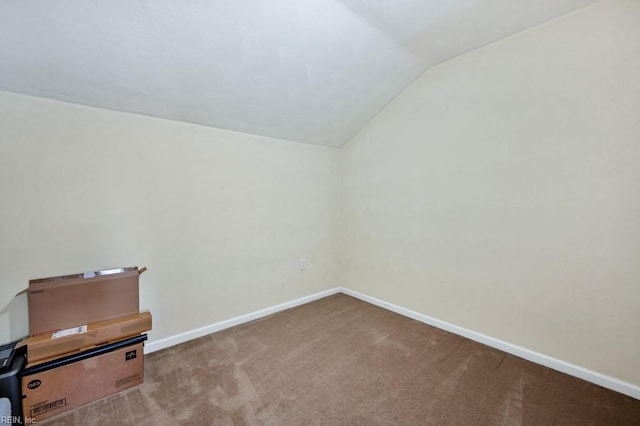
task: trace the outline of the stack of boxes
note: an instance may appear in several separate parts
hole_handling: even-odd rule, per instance
[[[22,373],[23,416],[31,421],[38,421],[142,383],[144,370],[143,343],[146,339],[144,332],[151,330],[152,318],[150,312],[139,312],[139,275],[147,269],[132,267],[30,281],[28,292],[30,336],[19,343],[20,347],[26,346],[27,363]]]

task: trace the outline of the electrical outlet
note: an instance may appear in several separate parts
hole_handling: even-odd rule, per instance
[[[306,270],[307,264],[307,263],[306,259],[300,259],[299,262],[299,270],[302,271]]]

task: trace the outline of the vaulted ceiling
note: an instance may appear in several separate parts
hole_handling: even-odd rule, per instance
[[[595,1],[585,0],[249,0],[0,0],[0,89],[103,108],[131,112],[308,143],[340,147],[422,72],[439,63]]]

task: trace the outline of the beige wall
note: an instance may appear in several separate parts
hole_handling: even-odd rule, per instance
[[[27,333],[26,307],[10,298],[27,285],[29,279],[118,266],[147,265],[150,270],[141,276],[141,307],[150,309],[154,316],[154,330],[149,338],[155,340],[318,292],[337,285],[337,251],[339,224],[339,151],[335,149],[277,140],[123,113],[113,112],[0,92],[0,308],[9,305],[0,316],[0,343]],[[298,259],[307,258],[309,267],[303,272],[298,271]]]
[[[603,1],[437,66],[420,77],[343,149],[342,285],[403,307],[633,383],[640,384],[640,185],[640,1]]]
[[[640,1],[604,1],[433,68],[416,81],[341,151],[0,92],[0,307],[0,343],[27,333],[25,300],[10,298],[33,278],[135,264],[151,267],[141,278],[141,307],[151,309],[155,323],[152,341],[330,288],[339,284],[357,291],[639,385],[640,325],[640,119]],[[309,259],[308,271],[299,272],[296,264],[301,256]]]

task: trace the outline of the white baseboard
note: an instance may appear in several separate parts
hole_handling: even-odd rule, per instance
[[[560,360],[492,337],[484,335],[420,313],[383,301],[346,288],[341,287],[340,292],[418,321],[453,333],[530,361],[595,384],[627,395],[636,399],[640,399],[640,387],[636,385]]]
[[[150,353],[251,321],[288,309],[302,305],[340,292],[388,310],[421,322],[467,338],[527,360],[621,393],[640,400],[640,386],[635,385],[549,356],[443,321],[343,287],[337,287],[331,289],[250,313],[158,340],[148,342],[145,346],[145,353]]]
[[[262,318],[275,313],[311,302],[340,292],[340,288],[337,287],[267,308],[202,327],[162,339],[146,343],[144,350],[145,354],[154,352],[163,349],[216,332],[254,320]]]

